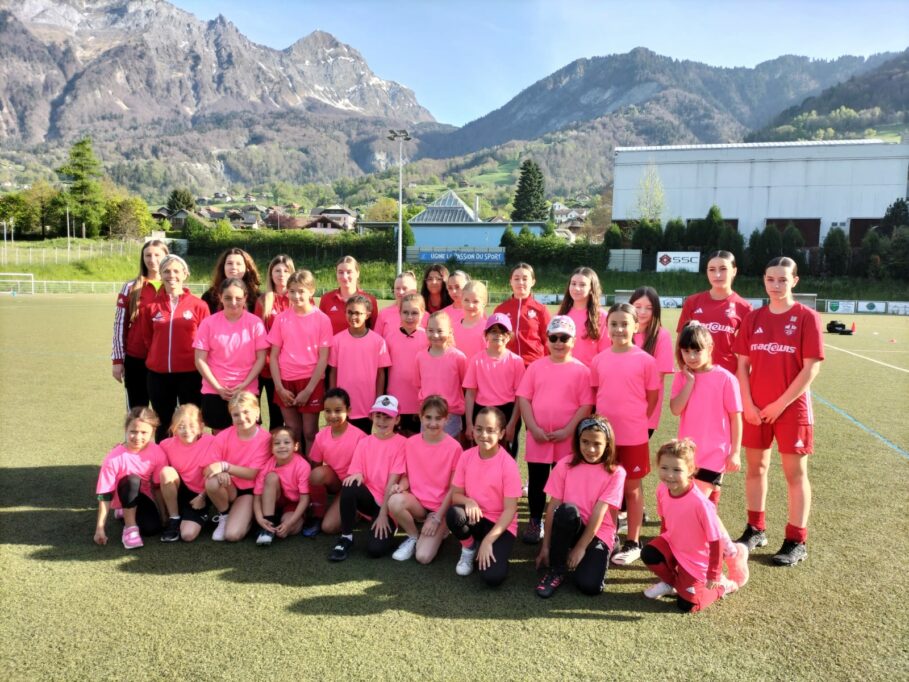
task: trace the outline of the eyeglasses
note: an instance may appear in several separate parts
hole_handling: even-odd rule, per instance
[[[566,343],[573,338],[569,335],[565,334],[552,334],[547,336],[550,343]]]

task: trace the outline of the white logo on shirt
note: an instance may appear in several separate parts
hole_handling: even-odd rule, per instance
[[[703,311],[700,307],[696,309],[693,314],[703,314]]]
[[[153,321],[157,321],[159,322],[163,320],[164,318],[163,314],[159,311],[160,312],[157,312],[153,318]]]
[[[185,311],[184,311],[182,315],[185,320],[191,320],[193,316],[191,311],[187,310]]]
[[[800,439],[798,439],[795,443],[795,447],[800,448],[801,448],[805,447],[803,441]]]
[[[712,334],[720,332],[732,334],[736,331],[732,326],[727,325],[723,325],[719,323],[715,322],[710,322],[705,325],[709,332],[713,333]]]
[[[329,311],[332,312],[336,312],[338,309],[336,305],[332,305]]]
[[[763,351],[773,355],[780,353],[786,353],[793,354],[797,351],[796,347],[777,343],[775,342],[770,342],[768,343],[755,343],[750,346],[751,351]]]
[[[763,328],[759,326],[754,332],[754,334],[763,334],[764,332]]]
[[[797,327],[794,323],[790,323],[784,326],[784,331],[787,336],[791,336],[797,331]]]
[[[635,472],[639,472],[641,470],[640,466],[635,466],[633,470],[631,471]]]
[[[730,305],[727,309],[725,313],[727,317],[734,317],[736,313],[736,311],[734,305]]]
[[[531,310],[529,311],[528,312],[528,318],[532,319],[536,317],[537,315],[535,310]]]

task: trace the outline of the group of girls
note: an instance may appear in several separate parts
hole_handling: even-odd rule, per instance
[[[214,540],[239,540],[257,523],[259,545],[292,534],[339,533],[329,558],[338,562],[349,556],[357,517],[371,519],[366,552],[377,557],[392,551],[398,528],[407,536],[394,552],[394,559],[431,561],[449,532],[463,544],[457,574],[478,570],[489,585],[503,582],[517,531],[517,501],[524,493],[516,462],[519,429],[526,425],[527,494],[530,519],[520,539],[540,546],[537,564],[548,568],[536,592],[549,597],[570,572],[585,594],[602,591],[608,564],[627,565],[640,558],[661,580],[645,592],[654,598],[676,593],[681,608],[696,611],[747,581],[747,553],[767,543],[763,517],[771,444],[777,440],[790,493],[789,523],[776,564],[793,565],[804,559],[810,493],[806,456],[813,448],[809,387],[823,357],[818,315],[794,301],[795,263],[782,257],[768,264],[764,279],[770,304],[755,311],[732,290],[736,260],[727,252],[714,253],[707,262],[710,290],[685,299],[675,354],[668,330],[662,327],[659,295],[649,286],[636,289],[629,301],[601,310],[598,275],[587,267],[573,271],[556,317],[533,297],[534,268],[522,262],[510,271],[511,296],[486,317],[487,292],[482,283],[436,264],[425,272],[420,290],[414,273],[402,272],[394,282],[395,304],[379,312],[374,298],[359,289],[357,261],[347,256],[336,264],[338,289],[323,295],[316,309],[314,278],[282,255],[269,264],[267,291],[250,310],[249,290],[259,282],[247,253],[231,254],[219,260],[216,282],[199,317],[191,345],[202,381],[201,412],[181,396],[179,412],[162,408],[173,435],[128,474],[129,488],[103,467],[99,487],[99,540],[108,499],[116,495],[125,513],[124,546],[136,546],[150,521],[130,510],[149,509],[148,491],[159,486],[165,540],[195,539],[204,523],[208,501],[219,514]],[[173,324],[181,300],[173,300],[182,259],[165,254],[157,261],[164,286],[156,295],[142,294],[154,279],[154,259],[143,249],[143,274],[121,294],[117,317],[139,320],[147,349],[155,341],[155,325]],[[676,366],[669,409],[680,418],[679,439],[658,448],[660,537],[643,548],[639,535],[644,518],[643,480],[651,470],[649,442],[662,410],[664,379]],[[734,543],[715,515],[724,472],[739,469],[741,445],[746,448],[748,521],[743,535]],[[266,366],[282,422],[269,436],[258,425],[257,380]],[[133,423],[161,430],[152,413],[133,417],[114,461],[156,445],[133,446],[130,434]],[[115,377],[131,381],[132,360],[117,357],[115,340]],[[141,343],[129,344],[131,327],[124,324],[121,346],[142,353]],[[626,540],[618,543],[619,512],[627,509]],[[317,432],[318,414],[324,410],[326,426]],[[202,436],[203,422],[216,435]]]

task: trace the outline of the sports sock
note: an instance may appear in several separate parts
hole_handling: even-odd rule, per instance
[[[803,528],[787,523],[785,530],[785,539],[788,540],[804,544],[807,539],[807,528]]]
[[[765,512],[759,511],[748,510],[747,513],[748,520],[747,521],[753,528],[759,531],[763,531],[766,529],[765,522]]]

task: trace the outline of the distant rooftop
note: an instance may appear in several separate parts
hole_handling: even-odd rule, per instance
[[[890,144],[882,140],[874,139],[862,139],[858,140],[801,141],[716,144],[686,145],[643,146],[633,147],[616,147],[615,152],[633,151],[637,152],[646,151],[667,151],[711,149],[735,149],[758,148],[787,147],[865,145],[871,145]]]
[[[476,223],[481,222],[471,209],[451,190],[447,190],[444,194],[409,221],[410,224],[453,224]]]

